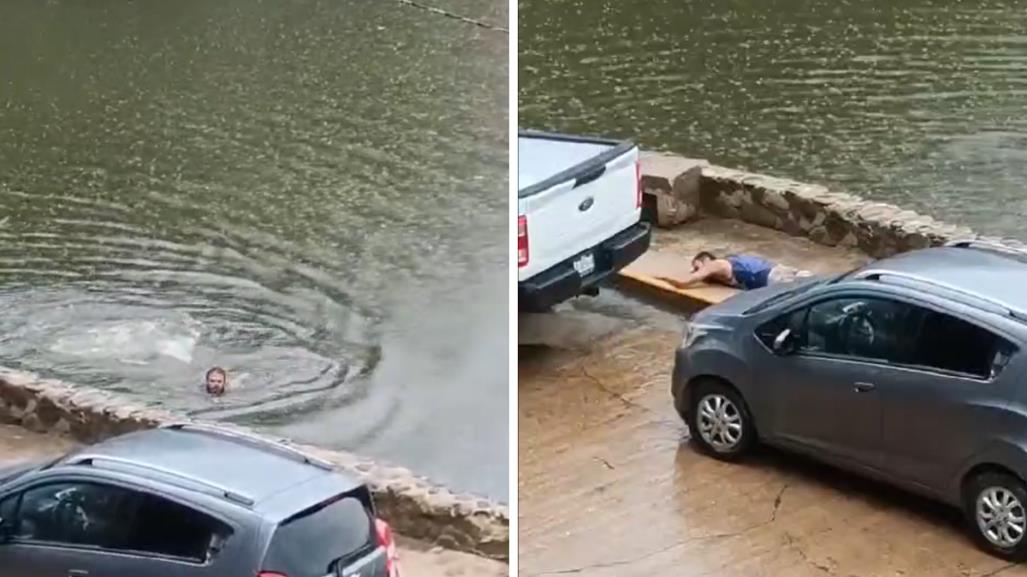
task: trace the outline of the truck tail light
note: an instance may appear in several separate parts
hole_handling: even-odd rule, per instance
[[[636,160],[635,166],[636,178],[636,209],[641,209],[643,202],[643,189],[642,185],[641,176],[640,161]]]
[[[529,261],[529,249],[527,223],[526,216],[522,215],[518,217],[518,233],[517,240],[518,268],[523,267],[527,265]]]
[[[383,548],[386,550],[386,563],[387,575],[390,577],[398,577],[399,573],[398,563],[399,559],[391,527],[384,521],[380,519],[375,519],[375,525],[378,543]]]

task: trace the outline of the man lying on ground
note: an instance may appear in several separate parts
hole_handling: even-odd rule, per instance
[[[713,283],[746,290],[760,288],[773,284],[788,282],[811,275],[811,273],[783,265],[776,265],[765,259],[751,255],[733,255],[722,258],[718,258],[708,251],[701,251],[692,260],[693,272],[682,279],[663,277],[658,278],[677,288],[687,288],[701,282]]]

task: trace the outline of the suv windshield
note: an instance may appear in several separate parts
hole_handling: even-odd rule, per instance
[[[374,519],[369,507],[370,499],[359,491],[338,496],[297,514],[281,523],[275,531],[262,569],[282,573],[291,577],[322,577],[335,571],[337,565],[344,565],[374,550],[377,543],[373,526]]]

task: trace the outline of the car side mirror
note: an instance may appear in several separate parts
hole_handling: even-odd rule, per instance
[[[779,333],[774,339],[772,348],[776,354],[783,355],[787,355],[793,353],[796,347],[796,339],[794,334],[788,327]]]

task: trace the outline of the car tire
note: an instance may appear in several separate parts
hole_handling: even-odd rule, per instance
[[[690,404],[686,419],[691,439],[704,453],[724,461],[734,461],[739,459],[750,451],[756,439],[756,431],[746,403],[734,388],[722,382],[714,380],[705,380],[695,384],[695,388],[690,397]]]
[[[964,508],[970,530],[979,546],[990,553],[1009,561],[1016,562],[1027,560],[1027,488],[1021,480],[1009,474],[996,472],[987,472],[978,475],[971,480],[964,494]]]

